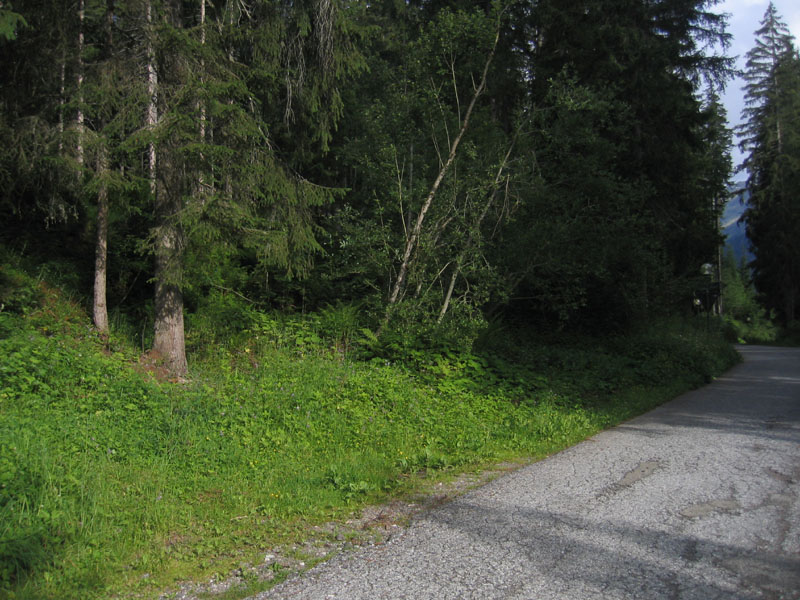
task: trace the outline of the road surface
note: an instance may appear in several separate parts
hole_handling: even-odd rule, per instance
[[[384,544],[342,554],[300,576],[253,598],[260,600],[289,598],[358,600],[395,599],[647,599],[800,599],[800,349],[754,347],[741,347],[745,361],[708,386],[689,393],[641,417],[597,435],[572,448],[492,482],[416,519],[411,526]]]

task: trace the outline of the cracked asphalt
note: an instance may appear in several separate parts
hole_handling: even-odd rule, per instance
[[[739,349],[746,360],[710,385],[686,394],[651,412],[475,490],[420,516],[407,528],[383,544],[341,554],[305,573],[253,598],[259,600],[282,598],[327,599],[600,599],[800,599],[800,349],[746,346]]]

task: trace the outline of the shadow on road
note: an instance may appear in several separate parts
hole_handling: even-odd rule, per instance
[[[800,443],[800,349],[750,346],[742,346],[738,348],[746,360],[709,385],[686,394],[674,401],[643,416],[621,425],[620,429],[648,436],[671,434],[676,427],[701,428],[772,440],[793,441]]]
[[[571,515],[519,507],[487,509],[486,505],[458,502],[429,515],[425,520],[468,535],[475,546],[502,547],[517,562],[524,561],[520,569],[528,570],[527,581],[558,581],[566,587],[575,589],[575,582],[584,582],[588,589],[604,589],[611,597],[646,598],[675,598],[705,600],[719,598],[747,600],[770,598],[800,599],[800,558],[767,551],[755,553],[736,546],[704,540],[663,530],[646,529],[620,522],[603,522],[599,524]],[[726,571],[728,586],[707,575],[710,569]],[[495,573],[478,573],[473,568],[469,575],[477,580],[496,577]]]
[[[666,518],[649,521],[658,525],[644,526],[616,518],[595,518],[592,512],[561,513],[549,506],[545,509],[500,501],[485,503],[466,497],[426,516],[427,521],[468,537],[467,547],[492,549],[501,546],[512,561],[521,561],[531,575],[513,581],[554,581],[570,591],[584,583],[587,590],[605,590],[610,597],[721,599],[800,599],[800,555],[787,553],[764,542],[755,547],[726,542],[725,532],[701,536],[684,533],[690,528],[660,523]],[[618,434],[652,437],[675,436],[684,428],[694,430],[683,439],[699,440],[700,444],[726,435],[742,437],[725,441],[733,448],[796,447],[800,444],[800,349],[746,346],[739,349],[746,359],[712,384],[688,394],[617,428]],[[800,465],[791,476],[774,472],[772,476],[780,476],[790,497],[785,506],[796,506],[795,481],[800,477]],[[477,579],[498,579],[498,574],[472,572],[463,576]],[[749,513],[732,502],[728,511],[749,519]],[[510,596],[519,597],[520,590],[508,590]],[[678,517],[685,524],[698,522],[688,518]],[[698,435],[697,429],[708,430],[709,435]],[[591,510],[600,511],[603,507],[595,505]]]

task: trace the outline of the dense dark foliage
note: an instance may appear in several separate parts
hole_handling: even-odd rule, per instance
[[[725,22],[709,0],[598,2],[340,2],[226,1],[205,2],[19,0],[13,7],[25,20],[0,42],[5,57],[0,68],[0,207],[3,244],[18,255],[33,255],[72,273],[77,292],[88,297],[94,280],[94,321],[101,332],[107,331],[106,305],[117,328],[127,322],[155,331],[144,336],[179,375],[184,372],[182,315],[216,311],[214,298],[230,294],[265,308],[293,311],[357,305],[358,325],[381,337],[470,343],[490,319],[505,318],[559,328],[585,328],[604,333],[656,316],[688,310],[701,265],[714,260],[719,242],[717,219],[729,172],[729,136],[715,93],[730,75]]]

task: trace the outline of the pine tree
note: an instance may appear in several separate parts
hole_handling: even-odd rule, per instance
[[[786,325],[798,317],[800,294],[800,204],[798,198],[800,187],[800,61],[791,36],[776,11],[770,3],[757,34],[756,44],[748,54],[745,93],[747,107],[743,112],[744,119],[742,149],[749,152],[744,164],[748,172],[748,185],[751,195],[744,217],[748,235],[755,257],[752,264],[754,284],[765,306],[774,310]]]
[[[153,2],[146,48],[148,97],[146,137],[150,191],[156,218],[148,239],[155,258],[155,334],[153,348],[177,377],[186,373],[183,325],[184,295],[216,281],[221,269],[204,263],[203,256],[225,256],[234,261],[250,260],[265,274],[277,269],[291,277],[308,271],[311,255],[319,249],[311,217],[312,208],[330,201],[338,192],[304,179],[293,162],[292,149],[324,151],[341,113],[338,87],[358,61],[346,34],[347,22],[337,1],[316,2],[210,2],[202,11],[192,4],[169,2],[157,11]]]
[[[741,149],[748,154],[744,166],[748,168],[753,160],[757,160],[762,147],[763,131],[767,120],[771,121],[774,138],[780,151],[783,124],[776,118],[774,105],[770,105],[767,100],[778,89],[777,66],[781,57],[793,51],[793,38],[787,26],[781,19],[771,1],[756,33],[755,46],[748,52],[745,70],[743,77],[746,83],[744,87],[746,108],[742,111],[743,124],[739,129]]]

